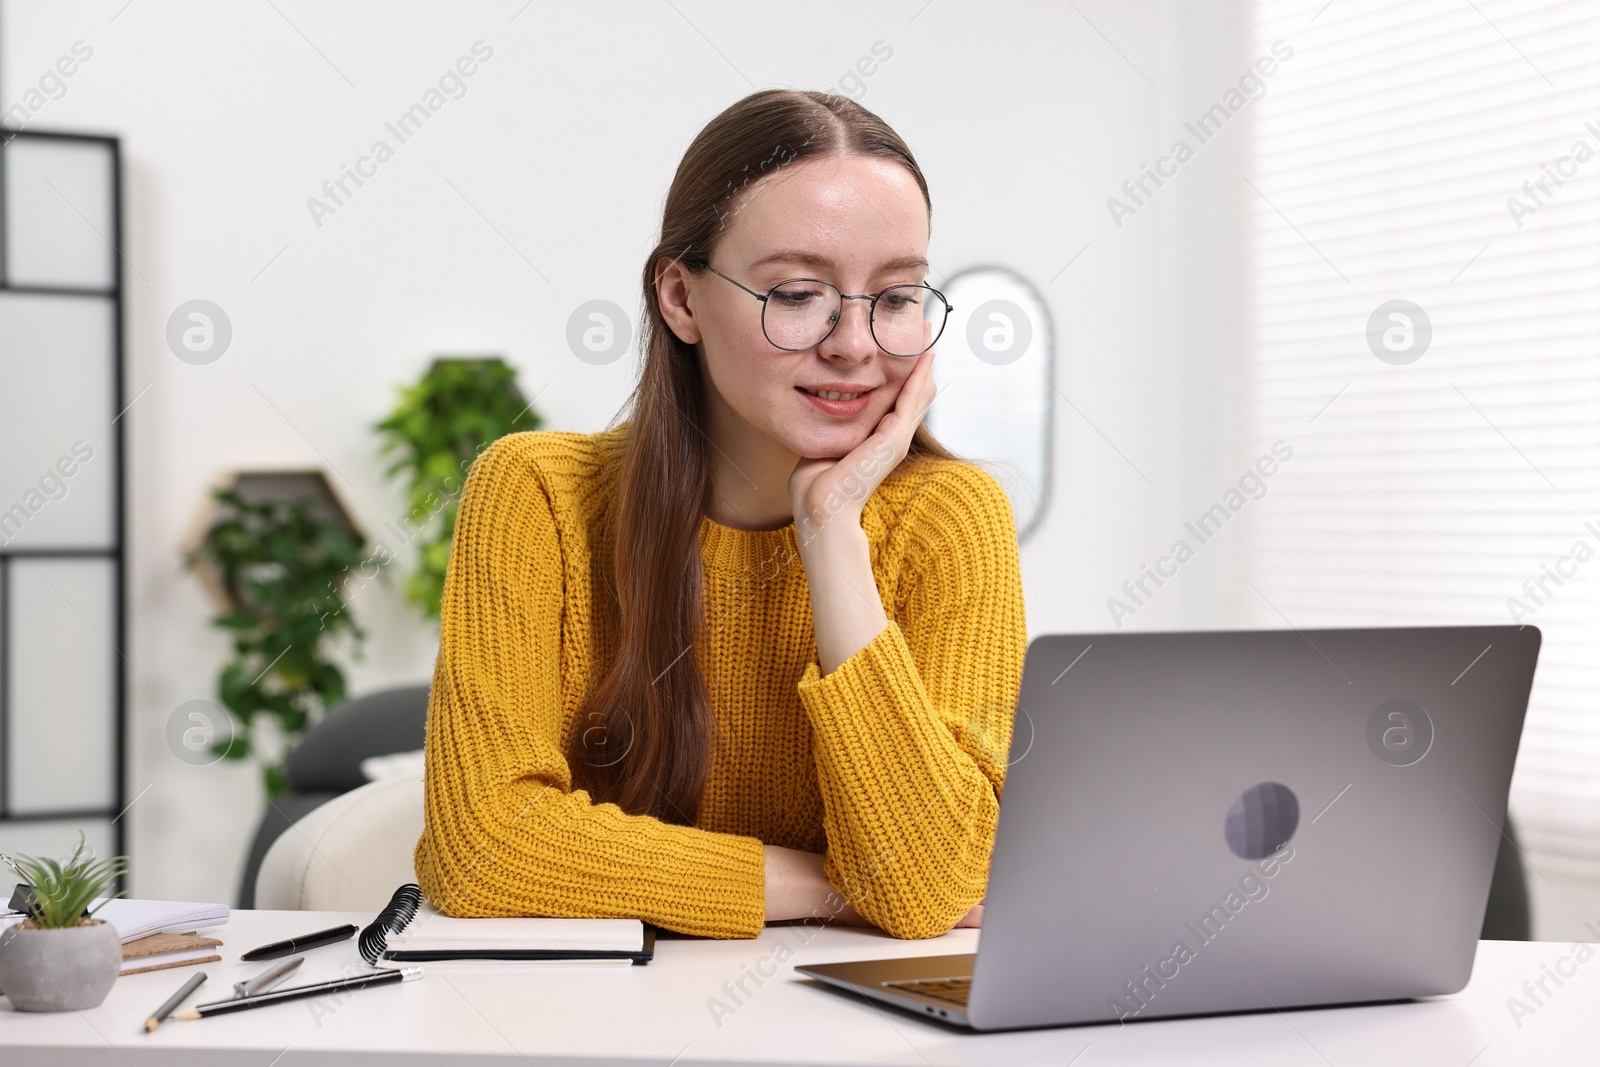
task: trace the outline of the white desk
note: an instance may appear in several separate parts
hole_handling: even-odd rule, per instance
[[[1449,1067],[1600,1062],[1595,1012],[1600,1005],[1600,953],[1576,967],[1576,973],[1518,1028],[1506,1001],[1571,950],[1556,943],[1482,942],[1468,989],[1453,997],[1394,1005],[1143,1022],[978,1035],[962,1032],[795,978],[795,963],[972,951],[977,932],[961,930],[931,941],[898,942],[869,931],[829,928],[811,935],[802,927],[779,926],[753,941],[659,940],[654,963],[641,967],[552,966],[511,970],[433,964],[422,980],[189,1022],[169,1020],[153,1036],[142,1033],[143,1020],[194,971],[184,968],[121,978],[101,1007],[81,1013],[17,1013],[0,997],[0,1064],[27,1065],[349,1065],[435,1065],[478,1059],[514,1064],[654,1065],[741,1064],[1051,1065],[1170,1064],[1445,1065]],[[190,1002],[226,997],[234,982],[264,966],[237,963],[237,954],[266,942],[372,916],[352,913],[235,912],[230,924],[213,931],[224,940],[224,962],[205,966],[210,978]],[[293,985],[334,977],[360,960],[354,941],[310,951]],[[772,978],[744,978],[748,996],[729,992],[743,976],[766,971]]]

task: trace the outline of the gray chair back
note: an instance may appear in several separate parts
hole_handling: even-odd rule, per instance
[[[238,896],[240,908],[253,908],[256,878],[262,861],[273,842],[295,822],[330,799],[366,783],[359,766],[365,758],[423,748],[430,685],[416,684],[380,690],[344,702],[326,712],[306,733],[284,762],[291,790],[273,800],[266,809],[248,851]]]

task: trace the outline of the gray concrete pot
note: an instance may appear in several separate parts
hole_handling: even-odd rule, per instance
[[[115,927],[105,921],[93,920],[89,924],[58,929],[28,929],[17,923],[0,934],[0,985],[16,1010],[44,1012],[94,1008],[104,1000],[121,971],[121,942]]]

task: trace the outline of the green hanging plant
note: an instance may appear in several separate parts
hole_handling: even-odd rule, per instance
[[[322,712],[343,700],[346,690],[344,675],[324,651],[329,640],[347,631],[359,645],[365,637],[338,591],[341,574],[362,561],[363,538],[340,524],[311,514],[307,500],[251,502],[232,490],[216,489],[212,493],[225,507],[197,549],[184,558],[191,569],[203,561],[213,566],[234,608],[213,618],[211,623],[233,633],[234,651],[218,675],[219,696],[239,724],[231,738],[217,743],[215,752],[235,761],[251,756],[254,723],[261,715],[275,719],[289,749]],[[281,760],[263,763],[264,788],[270,798],[289,788]]]
[[[402,399],[390,415],[374,427],[385,437],[380,454],[401,453],[385,472],[390,478],[404,471],[407,478],[407,498],[411,511],[404,526],[418,539],[419,568],[406,579],[405,597],[431,619],[438,618],[461,490],[474,459],[486,446],[508,433],[539,429],[543,422],[516,384],[516,370],[497,357],[436,359],[417,384],[398,388]]]

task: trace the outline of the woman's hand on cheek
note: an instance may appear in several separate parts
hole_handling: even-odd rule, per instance
[[[901,387],[894,404],[860,445],[840,459],[801,459],[790,476],[788,488],[798,536],[803,546],[834,521],[847,520],[853,527],[858,521],[865,501],[907,454],[913,435],[931,405],[936,389],[931,370],[934,353],[930,350],[920,355]]]

